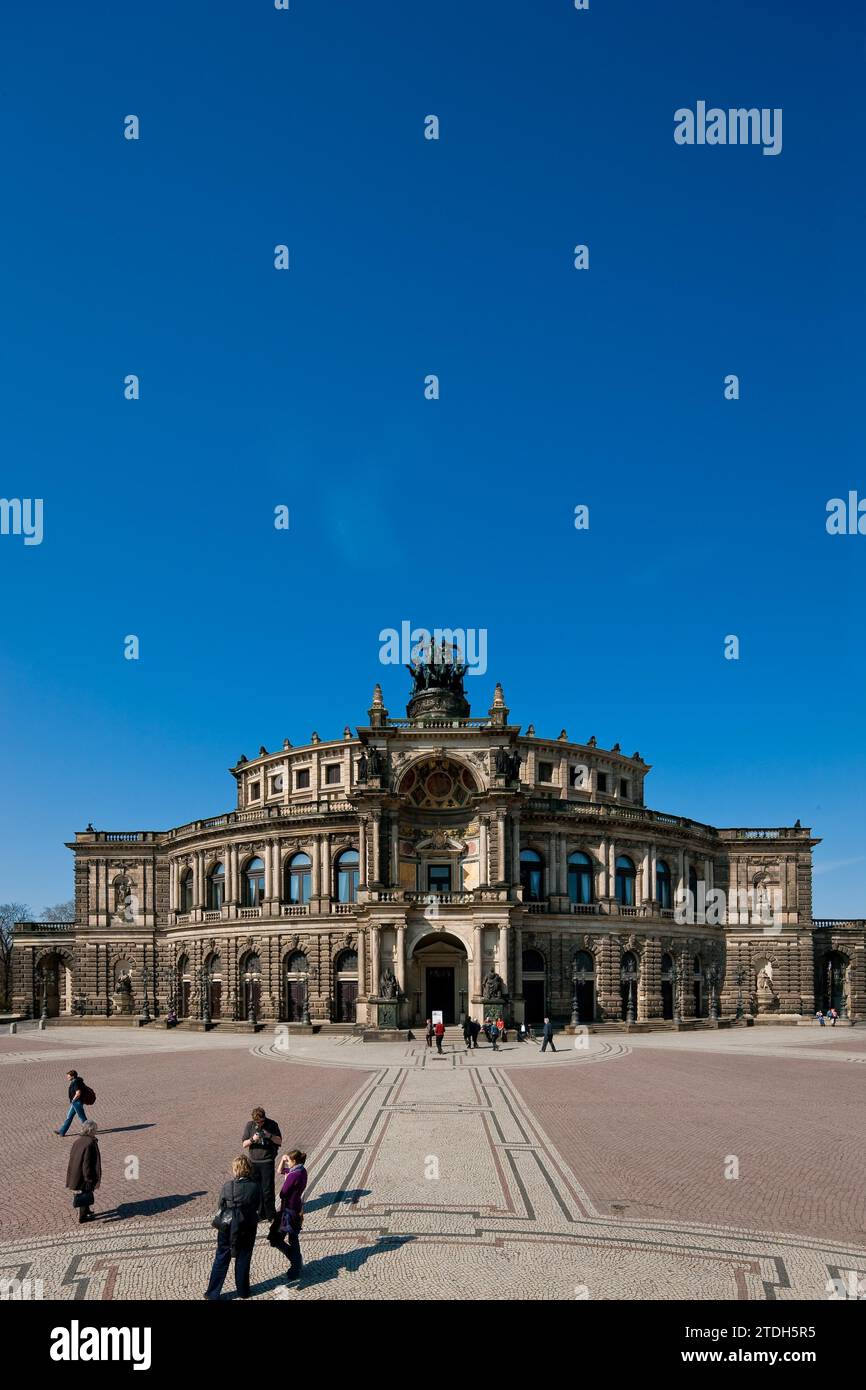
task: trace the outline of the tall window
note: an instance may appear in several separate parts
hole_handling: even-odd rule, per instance
[[[263,861],[259,858],[254,858],[246,866],[243,876],[243,907],[256,907],[261,905],[265,896],[265,871]]]
[[[451,892],[451,865],[429,864],[427,868],[427,883],[428,891],[435,894],[446,894]]]
[[[617,901],[623,906],[634,906],[635,900],[635,880],[636,874],[634,862],[627,856],[618,856],[615,865],[615,893]]]
[[[217,863],[210,871],[207,882],[207,906],[209,910],[220,910],[225,900],[225,871],[222,863]]]
[[[342,764],[329,764],[325,766],[325,781],[326,785],[339,785],[342,781]]]
[[[538,852],[530,849],[520,851],[520,876],[524,901],[536,902],[542,899],[542,860]]]
[[[187,868],[183,873],[180,882],[180,911],[183,913],[189,913],[193,907],[193,893],[194,877],[192,869]]]
[[[597,791],[603,793],[607,793],[608,789],[608,774],[603,772],[597,772]]]
[[[347,849],[340,854],[337,861],[336,885],[338,901],[342,903],[356,902],[359,880],[359,854],[357,850]]]
[[[656,891],[655,895],[660,907],[664,909],[670,909],[672,905],[671,871],[669,866],[664,860],[657,860],[656,867]]]
[[[591,861],[584,852],[576,852],[569,855],[568,860],[568,891],[570,902],[577,904],[589,904],[593,902],[593,877]]]
[[[309,855],[303,852],[298,852],[287,861],[285,880],[285,896],[289,903],[303,904],[309,902],[311,890],[311,859]]]

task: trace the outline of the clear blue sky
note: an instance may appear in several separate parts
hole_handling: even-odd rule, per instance
[[[864,9],[853,1],[731,0],[723,6],[602,0],[577,13],[569,0],[293,1],[285,14],[266,1],[71,5],[52,0],[5,15],[2,93],[4,131],[2,496],[45,499],[43,545],[0,536],[3,786],[0,897],[42,907],[70,895],[72,858],[62,844],[78,828],[163,828],[234,804],[228,767],[239,755],[364,723],[374,681],[402,714],[408,678],[378,664],[379,630],[403,621],[488,629],[490,672],[468,683],[475,710],[486,710],[498,678],[517,722],[640,751],[655,767],[646,787],[650,805],[721,825],[811,824],[818,835],[815,913],[866,915],[863,598],[866,537],[827,537],[826,500],[866,486],[863,431]],[[696,103],[783,108],[783,152],[675,145],[673,112]],[[572,269],[572,247],[590,245],[590,272]],[[123,400],[123,377],[140,374],[141,400]],[[441,376],[441,400],[424,401],[425,374]],[[275,244],[289,244],[291,270],[273,270]],[[724,401],[725,374],[740,375],[741,400]],[[574,531],[575,504],[590,505],[590,531]],[[141,660],[123,660],[124,635],[140,637]],[[722,659],[727,633],[741,638],[740,661]],[[276,504],[291,507],[290,531],[274,531]],[[423,139],[424,116],[439,115],[441,140]],[[123,139],[123,117],[140,117],[140,141]]]

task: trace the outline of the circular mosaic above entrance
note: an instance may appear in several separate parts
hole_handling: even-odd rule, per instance
[[[475,780],[468,769],[453,762],[436,761],[423,763],[408,770],[400,785],[400,790],[415,806],[442,809],[459,808],[467,804],[471,795],[477,790]]]

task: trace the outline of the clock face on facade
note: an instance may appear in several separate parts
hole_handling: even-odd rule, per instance
[[[438,762],[434,764],[425,763],[408,771],[401,784],[400,790],[416,806],[434,809],[448,809],[462,807],[467,803],[471,794],[477,790],[474,779],[468,769],[453,763]]]

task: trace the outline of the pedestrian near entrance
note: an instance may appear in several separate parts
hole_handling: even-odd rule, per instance
[[[488,1015],[485,1019],[485,1031],[492,1048],[495,1052],[497,1049],[498,1030],[493,1020]]]
[[[434,1037],[432,1021],[429,1017],[426,1021],[426,1029],[425,1034],[427,1047],[432,1049],[433,1035]]]
[[[224,1184],[221,1190],[218,1208],[212,1222],[218,1231],[217,1246],[205,1298],[212,1301],[219,1301],[231,1259],[235,1260],[235,1282],[238,1296],[246,1300],[250,1295],[250,1267],[256,1236],[261,1190],[252,1170],[252,1165],[246,1156],[239,1156],[232,1162],[232,1179]]]
[[[467,1050],[471,1049],[472,1043],[472,1018],[468,1015],[464,1018],[463,1027],[463,1032],[464,1042]]]
[[[506,1028],[504,1020],[502,1016],[499,1016],[494,1023],[497,1030],[498,1040],[504,1043],[506,1039]]]
[[[825,1020],[823,1012],[820,1009],[816,1014],[816,1019],[817,1017],[820,1026],[823,1027],[825,1026]]]
[[[280,1161],[280,1172],[283,1179],[280,1190],[281,1208],[278,1229],[273,1227],[269,1242],[289,1259],[289,1266],[285,1281],[290,1282],[301,1278],[303,1271],[303,1262],[300,1250],[299,1237],[303,1222],[303,1195],[307,1182],[307,1172],[305,1167],[306,1153],[297,1149],[292,1151]]]
[[[242,1137],[242,1146],[252,1165],[253,1175],[259,1183],[261,1192],[259,1219],[273,1221],[276,1214],[275,1197],[275,1164],[282,1138],[278,1124],[267,1117],[263,1107],[253,1108],[251,1120],[245,1126]]]
[[[445,1032],[445,1028],[443,1022],[439,1019],[434,1027],[435,1040],[438,1054],[442,1055],[442,1042]]]
[[[475,1050],[477,1050],[478,1045],[477,1041],[481,1029],[480,1021],[472,1019],[471,1022],[471,1031],[472,1045]]]
[[[541,1051],[544,1052],[549,1044],[553,1052],[557,1051],[554,1041],[554,1031],[553,1026],[549,1018],[545,1016],[542,1034],[543,1039]]]
[[[63,1126],[54,1132],[62,1137],[66,1135],[74,1119],[77,1115],[83,1126],[87,1121],[85,1104],[93,1104],[95,1096],[92,1090],[73,1068],[67,1074],[69,1108]]]
[[[837,1020],[839,1016],[837,1010],[832,1006],[828,1012],[828,1016],[831,1021],[831,1026],[835,1027]]]
[[[525,1022],[521,1022],[519,1026],[518,1035],[518,1040],[525,1043],[528,1039],[528,1034],[527,1027]]]
[[[101,1183],[101,1157],[96,1133],[97,1127],[94,1121],[86,1121],[81,1135],[75,1140],[70,1153],[66,1178],[66,1187],[77,1194],[73,1199],[73,1207],[78,1209],[80,1224],[93,1220],[94,1191]]]

